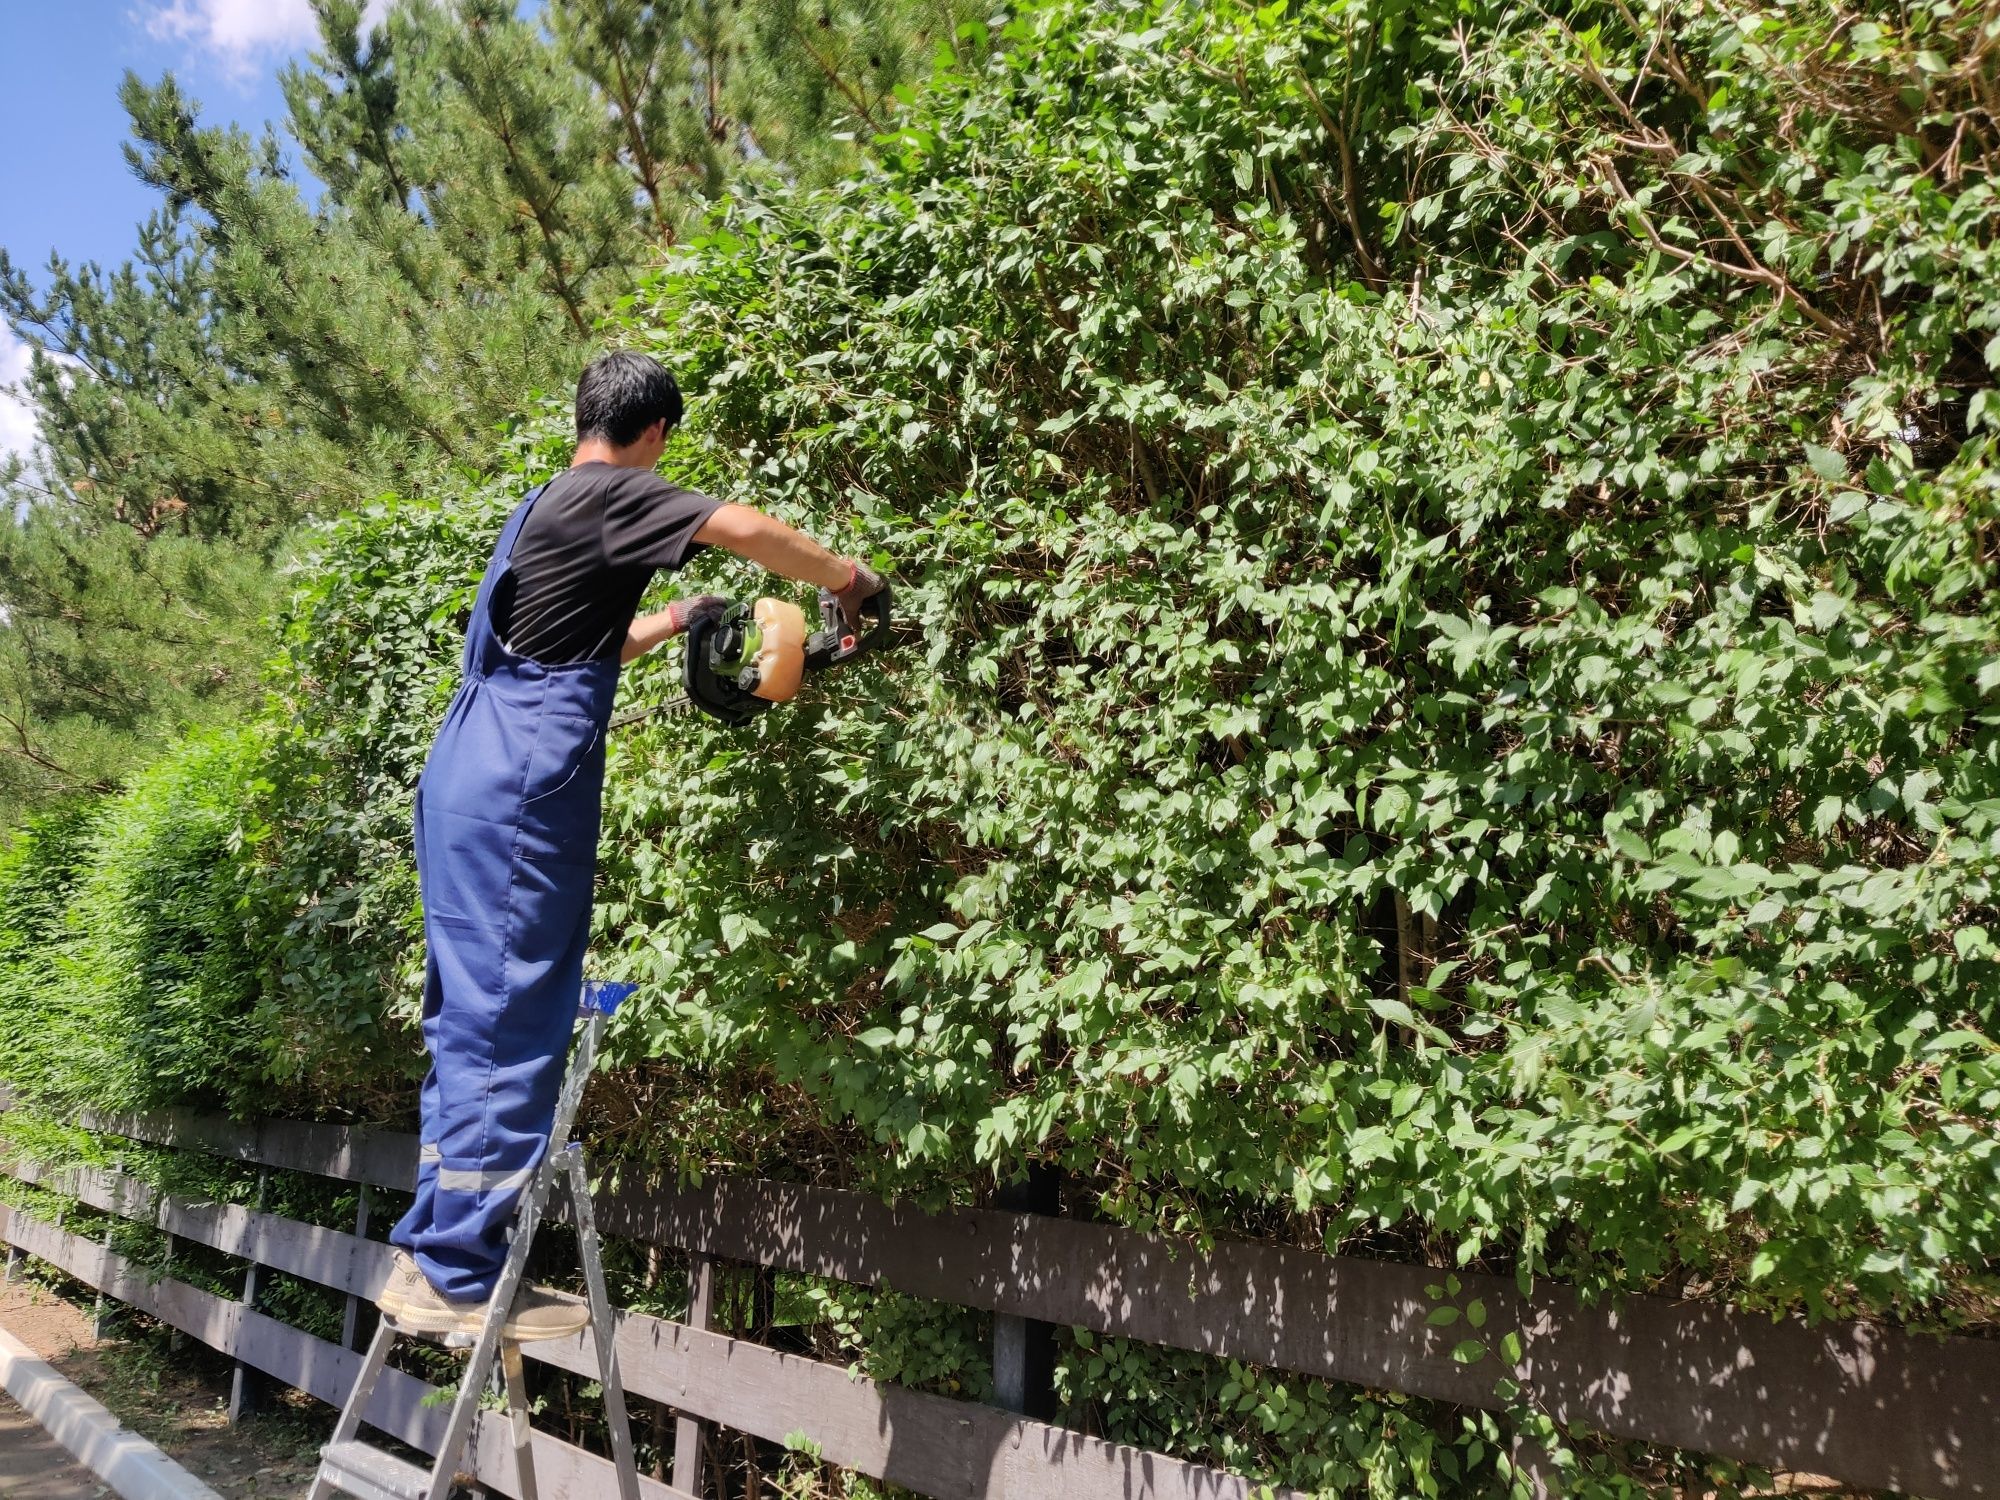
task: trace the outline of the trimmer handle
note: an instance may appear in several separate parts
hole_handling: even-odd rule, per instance
[[[860,635],[849,633],[836,593],[823,587],[818,593],[822,627],[807,640],[805,650],[805,671],[815,672],[844,662],[867,651],[878,649],[887,644],[892,616],[892,598],[890,586],[886,582],[860,603],[864,623]]]

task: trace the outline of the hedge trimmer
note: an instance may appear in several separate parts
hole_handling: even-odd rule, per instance
[[[820,629],[807,634],[804,612],[796,603],[771,597],[729,602],[717,615],[693,619],[685,633],[684,693],[668,701],[613,717],[608,727],[613,730],[651,717],[697,710],[735,728],[795,695],[804,677],[842,664],[886,644],[891,621],[891,591],[886,584],[860,604],[863,621],[859,634],[849,629],[834,591],[819,590]]]

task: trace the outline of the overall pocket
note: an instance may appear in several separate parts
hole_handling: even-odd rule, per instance
[[[556,713],[542,715],[520,806],[517,849],[524,860],[543,864],[594,865],[600,822],[604,758],[603,727],[591,717]]]
[[[602,727],[588,716],[546,712],[541,715],[523,792],[523,805],[532,804],[561,793],[583,772],[602,739]]]

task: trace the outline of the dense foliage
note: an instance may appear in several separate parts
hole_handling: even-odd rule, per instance
[[[854,1169],[900,1186],[1050,1155],[1096,1182],[1115,1215],[1218,1226],[1268,1204],[1332,1247],[1387,1230],[1415,1249],[1643,1286],[1660,1277],[1813,1308],[1927,1304],[1981,1271],[1995,1250],[1992,887],[2000,835],[1994,430],[1986,343],[2000,324],[1977,112],[1954,113],[1989,62],[1971,16],[1916,11],[1895,31],[1803,8],[1738,19],[1662,6],[1634,27],[1612,9],[1587,30],[1501,7],[1474,25],[1412,7],[1242,15],[1235,26],[1038,11],[991,74],[941,86],[869,198],[772,198],[736,212],[712,247],[655,285],[657,340],[707,391],[701,434],[750,493],[895,560],[920,627],[899,664],[743,737],[658,730],[626,741],[616,768],[607,922],[656,999],[648,1046],[769,1073],[879,1144]]]
[[[613,739],[599,905],[601,968],[642,982],[592,1106],[608,1146],[680,1171],[751,1170],[962,1200],[1039,1159],[1067,1170],[1072,1204],[1124,1221],[1803,1310],[1950,1325],[1985,1319],[2000,1238],[1994,999],[2000,853],[2000,405],[1992,114],[2000,25],[1977,4],[1517,6],[1401,0],[1224,8],[1053,0],[995,33],[990,61],[939,77],[853,181],[764,185],[681,249],[628,309],[625,337],[675,362],[701,400],[668,466],[677,478],[768,507],[893,569],[906,625],[893,658],[828,679],[748,731],[661,717]],[[408,1109],[416,923],[406,847],[410,784],[453,677],[462,611],[506,504],[565,456],[556,419],[517,428],[502,478],[351,515],[322,535],[291,617],[244,827],[255,889],[241,910],[259,985],[246,1073],[328,1113]],[[1506,1435],[1476,1419],[1133,1347],[1079,1342],[1064,1353],[1064,1392],[1108,1431],[1334,1492],[1498,1494]],[[830,1315],[896,1373],[979,1388],[961,1329],[832,1296]],[[1677,1459],[1589,1450],[1583,1493],[1697,1480]],[[750,589],[750,576],[705,557],[682,584]],[[666,660],[628,673],[628,701],[670,692]]]
[[[194,738],[138,776],[123,794],[92,807],[48,816],[11,850],[0,873],[0,1075],[30,1081],[40,1101],[70,1110],[116,1104],[144,1107],[193,1097],[225,1102],[240,1112],[257,1110],[263,1098],[262,1057],[256,1041],[257,974],[242,915],[254,874],[238,851],[258,746],[250,735]]]

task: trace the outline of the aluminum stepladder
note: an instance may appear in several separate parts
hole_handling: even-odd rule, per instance
[[[342,1493],[364,1500],[447,1500],[497,1357],[507,1392],[509,1428],[522,1500],[538,1500],[520,1343],[502,1339],[504,1318],[524,1282],[530,1249],[557,1176],[567,1173],[587,1288],[590,1325],[596,1347],[620,1500],[639,1500],[638,1480],[624,1396],[613,1340],[613,1324],[581,1146],[568,1138],[608,1017],[637,986],[586,980],[579,1008],[577,1034],[547,1146],[519,1201],[507,1258],[463,1373],[443,1441],[430,1471],[358,1439],[361,1420],[397,1338],[428,1338],[451,1347],[466,1347],[464,1336],[446,1338],[404,1331],[382,1317],[330,1441],[326,1444],[308,1500],[325,1500]]]

